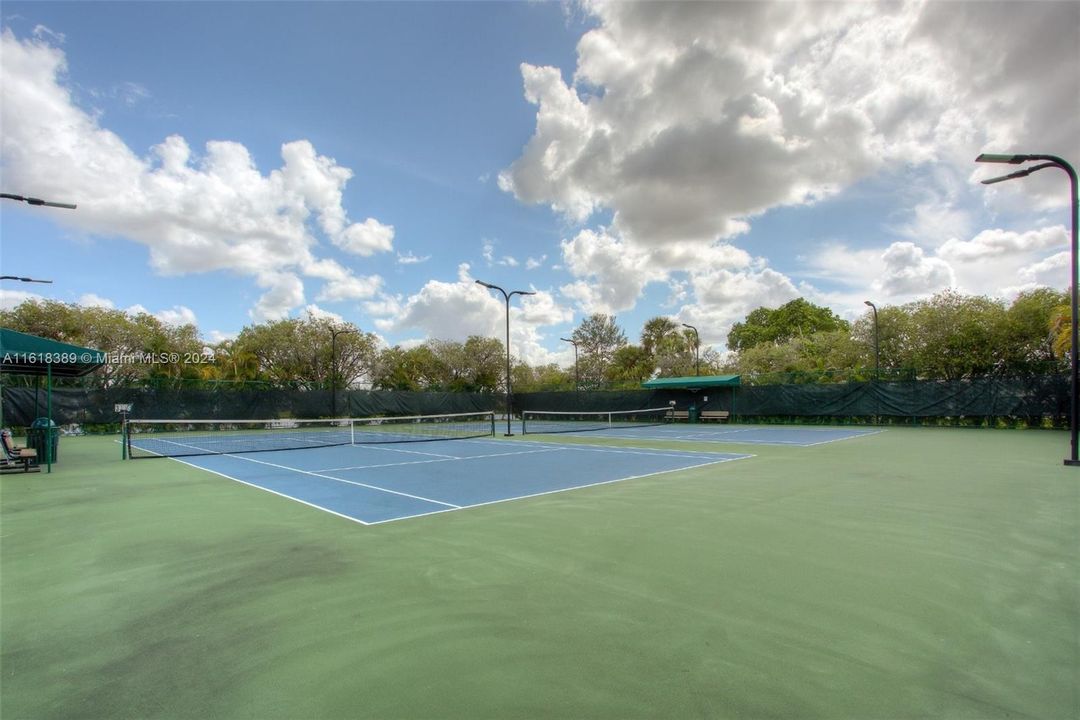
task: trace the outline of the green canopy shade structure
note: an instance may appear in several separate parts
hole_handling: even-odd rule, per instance
[[[716,375],[714,376],[696,376],[659,378],[643,382],[642,387],[648,389],[661,390],[687,390],[692,393],[715,388],[728,388],[729,396],[728,410],[731,416],[735,417],[735,388],[740,385],[740,375]],[[703,396],[704,400],[708,400],[708,396]],[[700,405],[696,411],[702,411]],[[691,419],[691,423],[697,420]]]
[[[51,472],[52,456],[52,398],[52,378],[57,377],[76,377],[84,375],[103,365],[108,360],[105,352],[65,343],[0,327],[0,374],[17,374],[47,377],[47,414],[50,424],[46,456],[48,471]],[[0,424],[2,424],[2,407],[0,407]]]
[[[728,387],[734,387],[740,385],[740,375],[718,375],[716,376],[699,376],[660,378],[643,382],[642,387],[648,389],[698,389]]]

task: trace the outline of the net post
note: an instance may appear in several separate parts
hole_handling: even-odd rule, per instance
[[[496,432],[495,425],[495,414],[493,410],[490,416],[491,424],[491,436],[494,437]],[[524,427],[524,412],[522,417],[523,429]]]
[[[356,445],[355,438],[355,423],[354,419],[350,418],[349,420],[350,434],[350,445]]]
[[[132,404],[127,403],[122,404],[118,403],[114,405],[114,411],[119,413],[121,417],[121,434],[122,460],[129,459],[131,455],[130,450],[130,434],[128,424],[128,414],[132,408]]]

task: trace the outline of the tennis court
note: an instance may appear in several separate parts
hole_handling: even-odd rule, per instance
[[[336,445],[331,447],[238,454],[209,455],[177,460],[366,525],[450,511],[718,464],[751,456],[743,454],[662,450],[642,448],[614,448],[546,443],[509,443],[497,440],[467,439],[401,444]]]
[[[644,426],[630,440],[586,433],[563,436],[491,437],[375,445],[352,444],[363,430],[352,426],[348,444],[334,423],[311,433],[314,448],[124,461],[116,436],[63,438],[53,475],[0,476],[4,717],[171,718],[495,718],[820,717],[844,720],[911,717],[1077,718],[1080,487],[1074,468],[1062,467],[1065,432],[896,428],[846,439],[812,446],[769,444],[723,448],[710,441],[652,440]],[[165,431],[154,433],[158,451],[201,452],[189,439],[164,445]],[[233,423],[223,437],[264,436]],[[300,439],[302,422],[269,429]],[[736,425],[666,429],[717,432],[743,429]]]

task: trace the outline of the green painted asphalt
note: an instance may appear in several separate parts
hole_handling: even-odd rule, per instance
[[[1080,718],[1080,469],[1061,466],[1069,438],[1061,432],[908,428],[809,448],[673,443],[650,445],[754,453],[748,460],[371,527],[363,526],[169,460],[121,461],[113,438],[63,438],[53,474],[0,475],[0,717],[52,718]],[[560,442],[597,441],[560,435]]]

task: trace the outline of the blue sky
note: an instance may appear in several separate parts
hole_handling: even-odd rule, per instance
[[[5,204],[0,209],[2,273],[50,278],[52,286],[3,282],[0,299],[6,308],[33,296],[148,311],[169,322],[194,321],[208,342],[231,336],[251,322],[322,312],[352,322],[393,344],[502,334],[503,302],[474,280],[538,292],[513,308],[513,351],[532,363],[573,362],[563,338],[591,312],[613,313],[633,341],[647,318],[663,314],[699,327],[704,342],[722,349],[731,324],[759,305],[775,306],[801,295],[854,319],[870,298],[881,306],[911,301],[948,288],[1010,299],[1025,288],[1068,285],[1067,184],[1056,170],[987,189],[976,181],[1003,171],[971,162],[982,151],[1052,153],[1080,162],[1078,3],[621,3],[6,3],[2,10],[2,190],[80,204],[76,212]]]

